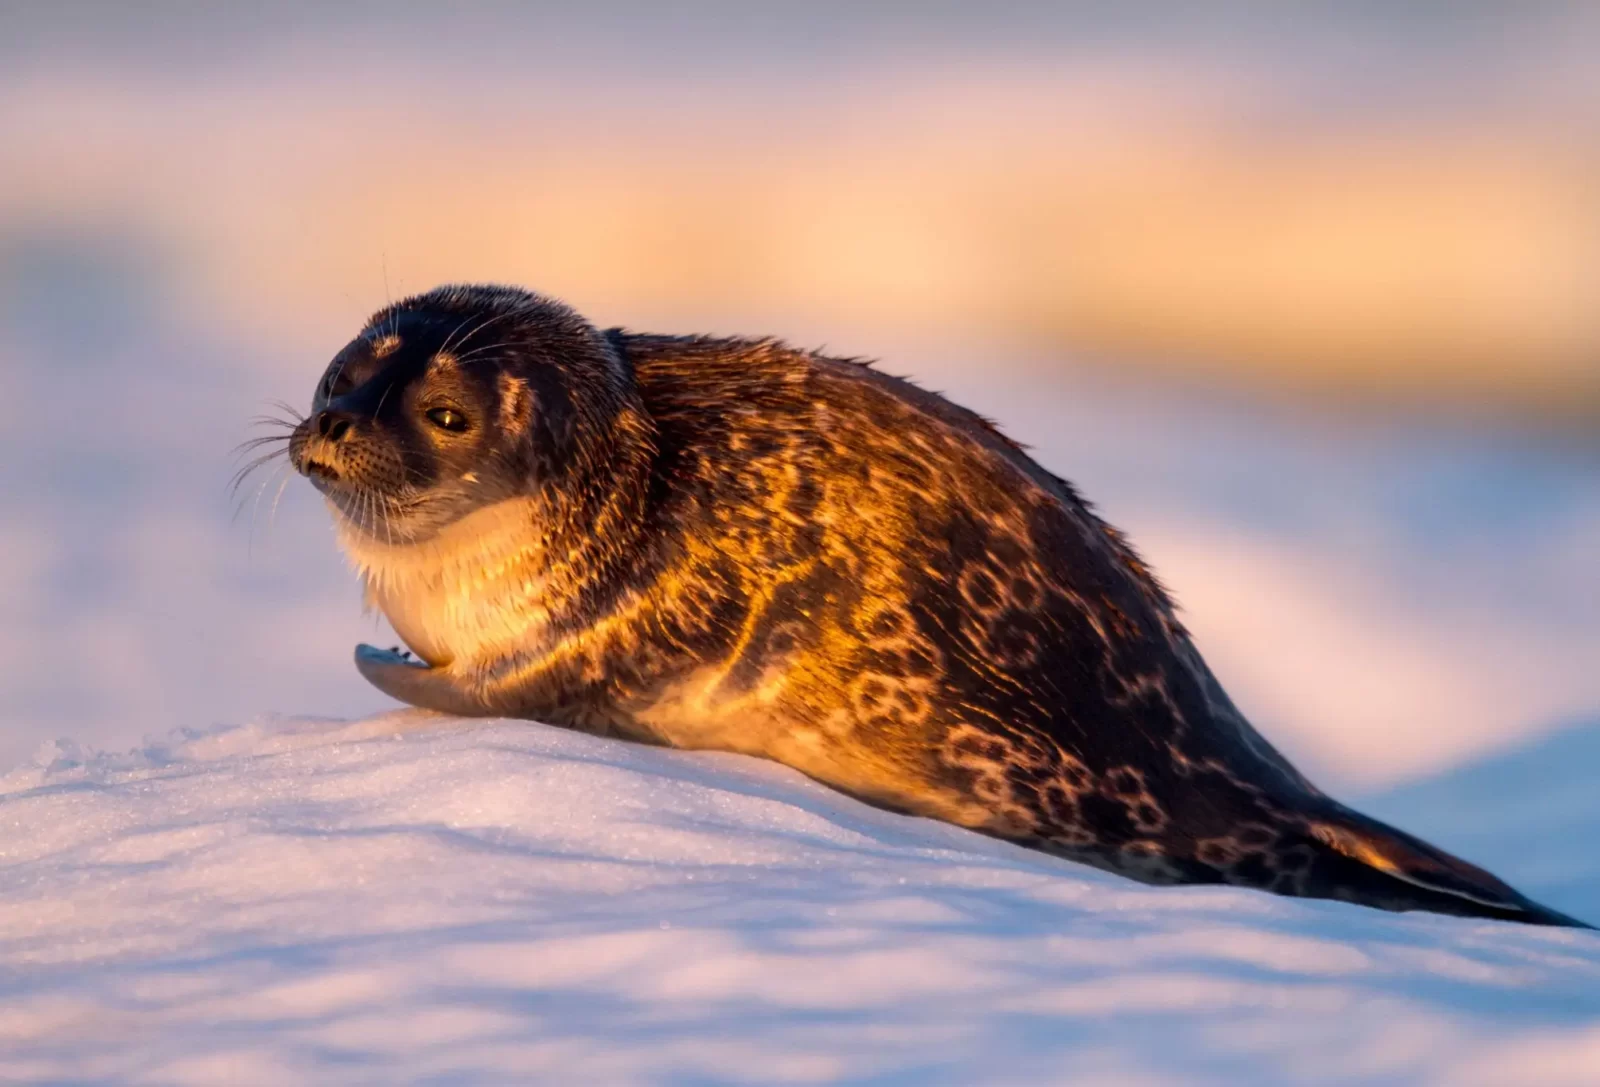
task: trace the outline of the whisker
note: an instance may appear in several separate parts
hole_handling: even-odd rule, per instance
[[[466,352],[456,356],[456,360],[460,365],[492,354],[497,351],[504,351],[504,345],[499,343],[486,343]]]
[[[275,434],[255,437],[237,444],[230,452],[231,455],[238,456],[265,445],[280,442],[287,443],[293,435],[287,434]]]
[[[398,330],[399,312],[395,305],[390,286],[387,271],[386,252],[381,257],[385,296],[385,323],[388,325],[384,335],[398,337]]]
[[[298,426],[301,421],[282,418],[277,416],[263,415],[256,415],[249,420],[249,425],[256,427],[278,427],[290,429]]]
[[[262,466],[277,458],[286,454],[286,449],[277,449],[254,458],[234,473],[229,484],[229,491],[230,497],[236,497],[239,489],[250,475]]]
[[[287,468],[287,462],[279,468],[269,474],[256,489],[251,505],[252,512],[249,529],[247,536],[247,557],[253,557],[253,550],[259,511],[259,504],[262,495],[279,471],[283,471],[283,482],[287,482],[288,477]],[[235,520],[242,511],[244,503],[240,502],[234,513]]]
[[[456,345],[458,349],[467,345],[473,338],[498,322],[505,319],[521,315],[531,307],[515,307],[486,317],[465,334]],[[442,353],[448,348],[441,348]]]
[[[307,415],[285,401],[277,398],[266,402],[268,406],[280,410],[298,422],[302,422],[306,419]]]
[[[253,458],[249,464],[264,463],[267,459],[287,453],[287,437],[270,436],[262,438],[248,440],[235,447],[233,452],[236,457],[241,457],[264,445],[274,445],[278,447]],[[249,466],[247,465],[240,471],[247,471]]]
[[[242,498],[237,501],[234,505],[234,513],[230,519],[237,521],[239,516],[251,502]],[[256,489],[256,494],[253,498],[257,501],[261,501],[261,492],[272,479],[272,475],[269,474]],[[254,522],[254,514],[251,514],[251,526]]]
[[[452,330],[446,338],[436,354],[445,354],[449,352],[452,342],[457,334],[474,319],[471,314],[461,320]]]
[[[457,346],[464,347],[474,337],[501,320],[519,315],[524,312],[524,308],[515,308],[491,316],[478,324],[463,338]]]
[[[384,499],[379,507],[383,518],[386,540],[392,548],[394,542],[392,528],[392,521],[390,513],[390,508],[387,499]]]
[[[253,551],[253,543],[259,519],[259,503],[266,488],[271,485],[274,476],[279,476],[280,480],[277,494],[281,495],[290,477],[287,464],[281,466],[266,478],[256,492],[252,507],[252,513],[249,536],[249,549]],[[270,539],[274,521],[277,499],[275,495],[274,503],[267,528],[266,537]]]
[[[234,503],[230,518],[230,521],[236,523],[239,517],[248,503],[247,499],[240,499]],[[236,497],[237,486],[235,489],[235,493],[234,497]],[[264,480],[261,486],[266,486]]]
[[[348,358],[341,362],[337,370],[330,381],[327,384],[326,388],[330,396],[333,389],[342,377],[344,369],[347,367],[349,360]]]
[[[261,499],[266,489],[281,475],[273,506],[274,516],[278,501],[289,481],[291,465],[287,457],[288,445],[293,436],[291,432],[306,419],[306,414],[280,398],[264,401],[269,412],[256,415],[249,420],[250,427],[272,429],[275,433],[254,436],[241,442],[230,451],[232,456],[238,459],[250,458],[237,469],[230,479],[228,489],[233,505],[231,520],[237,521],[247,504],[251,509],[250,529],[247,538],[247,554],[253,553]],[[281,460],[277,467],[267,473],[256,487],[251,498],[242,497],[241,492],[253,474],[276,460]],[[265,447],[266,452],[250,456]]]
[[[268,536],[272,532],[275,525],[275,519],[279,504],[290,478],[290,473],[284,470],[269,513]]]

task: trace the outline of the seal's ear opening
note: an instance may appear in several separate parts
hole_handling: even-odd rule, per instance
[[[556,389],[548,389],[542,396],[529,376],[506,369],[498,374],[495,383],[497,433],[506,459],[531,482],[549,481],[565,458],[565,452],[561,445],[561,411],[559,405],[566,398],[556,395]]]
[[[498,378],[499,420],[503,431],[512,434],[526,434],[532,421],[534,412],[534,396],[526,381],[508,371],[501,371]]]
[[[1590,925],[1533,902],[1490,873],[1399,830],[1342,808],[1334,819],[1314,821],[1310,827],[1311,836],[1323,846],[1368,868],[1371,872],[1416,889],[1417,908],[1554,926],[1590,929]],[[1404,899],[1404,891],[1391,887],[1385,896]],[[1449,909],[1441,905],[1441,899],[1449,903]]]

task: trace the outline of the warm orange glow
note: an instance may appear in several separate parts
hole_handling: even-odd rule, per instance
[[[36,77],[0,101],[0,138],[8,156],[0,222],[92,231],[110,222],[171,250],[191,309],[326,351],[350,321],[391,295],[458,280],[508,280],[562,296],[599,320],[662,328],[904,338],[909,334],[1040,358],[1083,358],[1334,393],[1587,413],[1600,409],[1600,245],[1600,160],[1593,155],[1593,111],[1528,118],[1512,109],[1308,119],[1290,130],[1237,117],[1238,103],[1270,100],[1271,79],[1242,96],[1220,70],[1146,58],[1079,68],[977,60],[954,71],[908,67],[801,93],[757,83],[748,95],[694,97],[691,108],[633,90],[592,100],[530,72],[499,71],[482,87],[446,75],[397,104],[381,67],[317,83],[285,65],[236,84],[121,82],[78,70]]]

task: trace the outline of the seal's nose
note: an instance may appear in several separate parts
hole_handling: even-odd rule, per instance
[[[332,442],[338,442],[346,436],[352,426],[352,420],[346,413],[327,410],[323,410],[317,415],[316,426],[318,434]]]

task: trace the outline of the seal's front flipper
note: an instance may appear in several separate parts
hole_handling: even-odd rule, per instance
[[[458,677],[441,668],[435,668],[399,652],[361,644],[355,650],[355,663],[362,675],[382,692],[404,703],[426,709],[463,716],[487,716],[495,712],[472,692],[463,688]]]

